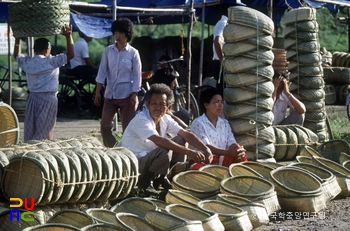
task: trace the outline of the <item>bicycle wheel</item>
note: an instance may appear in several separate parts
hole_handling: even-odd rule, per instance
[[[90,80],[87,79],[85,80],[86,79],[79,81],[77,87],[80,92],[81,98],[81,106],[82,110],[91,110],[92,107],[94,107],[94,101],[96,86],[96,84]]]
[[[326,131],[328,134],[328,138],[329,140],[333,140],[334,139],[333,134],[330,123],[328,116],[327,114],[326,117]]]
[[[186,109],[186,102],[187,104],[186,97],[186,92],[184,91],[180,91],[182,92],[178,92],[175,96],[174,109],[176,111],[178,111],[182,109]],[[193,94],[190,91],[190,121],[192,121],[199,116],[199,110],[198,106],[197,101]]]
[[[60,79],[58,90],[58,116],[63,117],[77,117],[81,109],[81,96],[79,91],[75,84],[70,81],[62,79]]]

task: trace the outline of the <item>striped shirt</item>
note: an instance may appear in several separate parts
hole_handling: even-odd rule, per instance
[[[104,52],[102,56],[97,77],[96,78],[96,82],[103,84],[107,79],[107,84],[104,97],[110,99],[124,99],[128,97],[131,93],[135,92],[135,93],[139,92],[141,85],[141,62],[138,50],[128,44],[120,52],[117,48],[115,43],[105,48]]]

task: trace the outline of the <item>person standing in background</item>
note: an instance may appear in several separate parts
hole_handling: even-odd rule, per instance
[[[57,96],[59,81],[59,67],[63,66],[74,57],[74,46],[72,36],[72,26],[66,25],[63,28],[63,34],[66,38],[67,54],[60,54],[53,56],[50,54],[51,50],[51,45],[49,40],[45,38],[39,38],[34,41],[34,48],[35,56],[33,57],[21,54],[19,37],[15,39],[14,55],[19,67],[25,72],[28,86],[29,94],[26,105],[25,119],[24,124],[24,142],[31,140],[53,139],[53,134],[58,108],[58,101]]]
[[[96,79],[97,86],[95,96],[94,102],[96,106],[100,106],[102,98],[100,93],[106,79],[107,80],[104,97],[104,101],[101,124],[101,133],[104,145],[107,147],[114,147],[116,144],[116,139],[112,133],[112,122],[115,115],[118,111],[120,109],[122,128],[124,132],[131,119],[134,117],[138,104],[138,99],[137,95],[141,88],[141,60],[138,50],[128,44],[131,40],[133,33],[133,26],[131,21],[127,18],[119,18],[112,23],[111,30],[115,40],[114,44],[107,47],[104,51],[102,56],[98,73]]]
[[[84,33],[80,31],[79,34],[80,38],[75,42],[74,47],[74,58],[70,61],[70,65],[72,69],[70,73],[80,79],[87,79],[85,78],[91,79],[91,83],[95,83],[95,80],[98,70],[94,65],[90,59],[89,55],[89,51],[88,44],[92,39],[92,38],[84,34]]]
[[[217,80],[217,89],[219,89],[220,93],[223,94],[224,86],[224,82],[223,75],[224,71],[221,67],[223,58],[223,53],[222,48],[224,44],[224,42],[223,31],[228,22],[227,11],[215,25],[213,31],[213,55],[211,68],[214,79]],[[239,0],[236,0],[236,2],[232,4],[229,5],[233,6],[247,6]]]

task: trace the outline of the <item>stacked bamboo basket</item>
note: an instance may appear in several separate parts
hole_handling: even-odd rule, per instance
[[[224,29],[223,34],[225,41],[223,48],[224,58],[223,62],[224,72],[224,80],[226,84],[224,91],[224,98],[227,103],[224,109],[225,116],[229,121],[237,142],[244,146],[246,150],[246,155],[249,160],[258,159],[262,159],[274,161],[273,157],[275,152],[274,142],[275,138],[274,132],[271,126],[273,121],[273,115],[272,111],[273,103],[272,95],[274,88],[273,83],[271,82],[274,72],[272,65],[274,55],[272,51],[273,41],[272,35],[274,28],[274,22],[264,14],[248,7],[235,6],[228,9],[228,24]]]
[[[69,25],[70,21],[70,16],[69,1],[65,0],[23,0],[22,2],[14,3],[9,5],[9,22],[11,26],[13,33],[15,37],[33,37],[46,36],[60,34],[62,30],[62,28],[65,24]]]
[[[308,128],[317,134],[320,142],[327,141],[328,139],[326,129],[325,93],[324,86],[322,60],[322,56],[320,52],[320,46],[318,40],[318,24],[316,20],[316,10],[308,7],[299,7],[301,8],[293,9],[286,13],[283,20],[286,25],[283,31],[283,35],[285,39],[284,46],[287,51],[288,69],[290,73],[289,80],[293,83],[290,87],[290,91],[304,103],[306,108],[304,127]]]
[[[39,206],[51,204],[78,203],[91,203],[97,201],[104,201],[125,198],[131,191],[137,183],[138,175],[138,160],[132,152],[125,148],[104,148],[97,138],[89,137],[83,137],[79,138],[61,139],[49,141],[30,141],[26,143],[10,146],[0,149],[1,157],[8,157],[8,164],[4,167],[1,185],[5,198],[34,198],[35,204]]]

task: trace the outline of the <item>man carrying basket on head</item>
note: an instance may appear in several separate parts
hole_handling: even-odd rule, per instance
[[[74,48],[72,36],[72,26],[66,25],[63,28],[63,34],[66,38],[67,54],[59,54],[53,57],[50,53],[51,51],[51,45],[48,39],[44,38],[35,39],[34,46],[35,57],[21,55],[20,46],[20,39],[16,37],[14,51],[14,56],[20,68],[22,68],[26,75],[29,92],[26,108],[24,126],[24,141],[32,140],[53,139],[53,134],[58,108],[58,103],[57,94],[59,82],[59,67],[63,66],[74,57]]]

